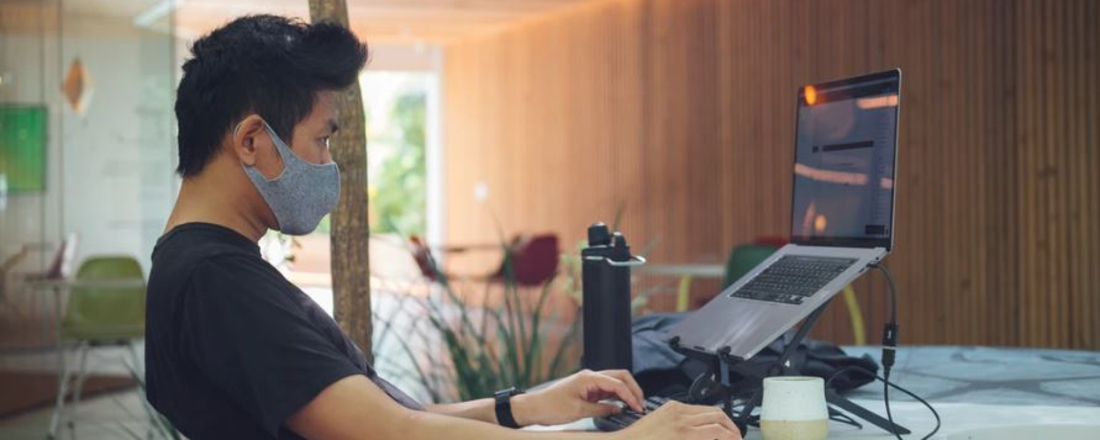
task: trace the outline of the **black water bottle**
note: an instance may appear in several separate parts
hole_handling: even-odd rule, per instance
[[[631,266],[643,263],[644,258],[632,256],[627,241],[620,232],[611,233],[604,223],[595,223],[588,228],[588,246],[582,250],[583,311],[584,348],[582,364],[585,368],[593,370],[619,369],[632,370],[631,316],[631,295],[630,276]]]

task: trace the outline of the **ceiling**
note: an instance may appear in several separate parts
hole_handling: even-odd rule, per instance
[[[352,29],[363,38],[375,43],[400,44],[443,44],[463,37],[491,31],[499,27],[534,18],[544,14],[560,11],[569,7],[599,0],[348,0],[349,18]],[[176,18],[177,30],[184,36],[201,35],[238,16],[251,13],[270,13],[308,18],[308,0],[177,0]]]

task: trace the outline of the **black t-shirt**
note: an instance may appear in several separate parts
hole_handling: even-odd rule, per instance
[[[191,223],[174,228],[159,240],[154,250],[148,288],[146,342],[146,379],[148,400],[185,435],[196,440],[212,438],[301,438],[283,426],[284,422],[329,385],[351,375],[364,374],[398,402],[410,408],[422,409],[415,401],[377,376],[362,353],[321,308],[261,257],[257,244],[230,229],[211,224]]]

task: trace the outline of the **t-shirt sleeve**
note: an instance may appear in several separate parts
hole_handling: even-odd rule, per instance
[[[183,305],[182,336],[183,348],[197,366],[209,379],[262,425],[275,438],[285,420],[307,404],[329,385],[345,377],[363,373],[327,338],[314,327],[296,301],[293,288],[267,268],[245,257],[229,255],[213,258],[200,264],[191,278],[191,285]]]

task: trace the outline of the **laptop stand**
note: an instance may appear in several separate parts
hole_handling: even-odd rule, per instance
[[[791,374],[792,368],[789,360],[831,301],[823,304],[808,316],[793,338],[789,341],[778,359],[770,365],[755,364],[735,356],[731,356],[729,347],[724,347],[716,353],[680,346],[678,337],[674,337],[668,342],[673,350],[690,358],[703,362],[710,367],[705,373],[696,378],[689,391],[689,402],[702,402],[719,396],[723,404],[723,410],[745,435],[754,410],[762,404],[763,392],[763,380],[768,377]],[[911,431],[855,403],[833,390],[826,388],[825,395],[830,417],[844,415],[835,408],[841,409],[890,433],[907,434]],[[733,372],[739,373],[742,379],[732,382]],[[736,400],[743,402],[739,411],[734,411]]]

